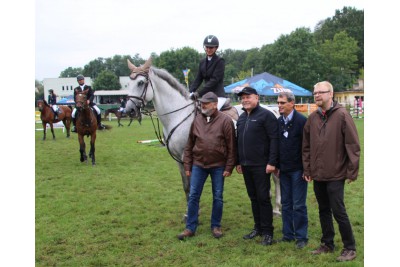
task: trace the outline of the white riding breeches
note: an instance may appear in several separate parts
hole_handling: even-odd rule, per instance
[[[225,103],[227,99],[228,98],[222,97],[218,97],[218,101],[217,108],[219,110],[221,110],[221,108]]]
[[[125,110],[123,107],[120,107],[118,111],[122,113],[126,111]]]
[[[95,105],[94,107],[93,105],[93,107],[98,115],[102,114],[101,113],[100,109]],[[72,112],[72,118],[75,118],[76,110],[78,109],[74,108]]]
[[[56,105],[52,105],[52,108],[55,113],[58,113],[59,107]]]
[[[100,109],[95,105],[93,107],[96,111],[99,116],[101,113]]]

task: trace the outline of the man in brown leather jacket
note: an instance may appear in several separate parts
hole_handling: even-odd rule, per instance
[[[194,236],[198,225],[198,219],[199,203],[203,188],[208,175],[211,176],[213,199],[213,203],[211,219],[211,233],[216,238],[222,237],[221,223],[223,208],[223,198],[224,178],[230,176],[235,165],[236,161],[236,147],[235,130],[233,122],[230,117],[217,110],[218,96],[212,92],[208,92],[199,100],[201,103],[201,114],[196,116],[190,130],[188,141],[184,151],[184,168],[187,176],[190,176],[190,191],[188,203],[188,215],[185,230],[177,236],[181,241],[185,238]]]

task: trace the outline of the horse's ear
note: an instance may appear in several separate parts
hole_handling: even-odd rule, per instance
[[[152,64],[152,58],[150,57],[145,63],[142,68],[143,68],[144,72],[145,70],[147,73],[150,68]]]
[[[134,69],[135,71],[136,67],[133,63],[131,63],[129,59],[127,59],[128,67],[132,72]]]

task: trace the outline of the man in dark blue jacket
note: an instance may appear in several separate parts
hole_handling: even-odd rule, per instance
[[[280,241],[287,242],[296,241],[296,247],[300,249],[306,246],[308,242],[308,219],[306,203],[308,182],[303,179],[302,146],[303,129],[307,119],[300,113],[295,110],[295,96],[290,92],[281,92],[278,96],[277,102],[281,116],[278,118],[279,128],[279,174],[281,190],[282,218],[283,225],[282,229],[283,237]]]
[[[245,87],[238,95],[241,99],[242,106],[245,112],[241,114],[237,122],[238,161],[239,163],[236,167],[237,173],[243,173],[245,183],[248,195],[250,199],[254,221],[254,229],[248,234],[242,237],[245,239],[252,239],[258,236],[262,236],[261,245],[272,245],[273,241],[273,211],[269,192],[270,190],[270,179],[271,173],[275,171],[275,167],[278,162],[278,125],[276,117],[272,112],[261,107],[258,102],[259,96],[256,90],[250,87]]]

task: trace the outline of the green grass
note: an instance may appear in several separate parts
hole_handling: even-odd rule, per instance
[[[206,184],[201,200],[200,225],[195,237],[185,241],[177,240],[176,235],[183,230],[182,216],[186,209],[185,198],[177,166],[165,148],[156,143],[146,144],[138,144],[137,140],[156,139],[150,119],[145,118],[140,126],[135,120],[129,128],[126,120],[121,121],[126,126],[118,128],[116,120],[103,122],[113,126],[112,130],[98,132],[96,143],[96,167],[79,162],[79,144],[75,133],[68,140],[60,129],[56,130],[56,141],[52,140],[48,131],[46,142],[41,140],[43,131],[35,131],[35,213],[35,250],[36,266],[332,266],[364,266],[364,163],[362,154],[359,177],[356,182],[346,186],[345,202],[357,243],[357,259],[349,263],[335,263],[343,245],[335,222],[337,252],[329,255],[313,256],[308,252],[318,246],[321,234],[316,200],[310,183],[307,200],[309,215],[309,245],[303,250],[296,250],[293,244],[277,244],[267,247],[259,245],[257,241],[243,241],[242,236],[251,230],[253,224],[250,203],[246,191],[242,176],[236,173],[226,179],[224,195],[224,212],[222,222],[224,237],[218,240],[212,238],[209,227],[212,195],[209,179]],[[274,217],[275,239],[281,238],[281,217]],[[364,128],[364,120],[356,120],[363,152]],[[85,138],[88,148],[89,140]]]

